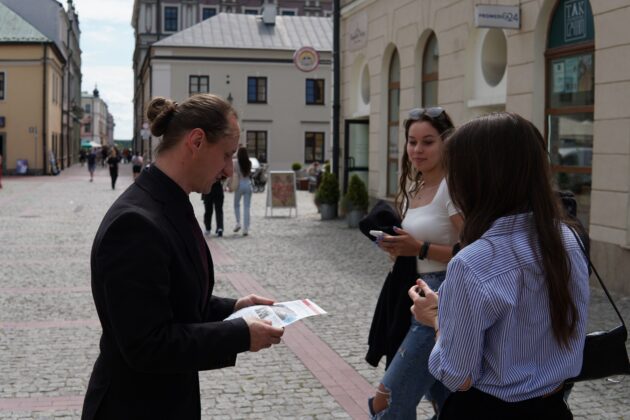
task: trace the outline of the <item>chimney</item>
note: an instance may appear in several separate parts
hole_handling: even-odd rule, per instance
[[[275,25],[276,18],[277,12],[277,8],[275,4],[267,4],[263,6],[262,17],[263,22],[265,25],[269,25],[271,26]]]

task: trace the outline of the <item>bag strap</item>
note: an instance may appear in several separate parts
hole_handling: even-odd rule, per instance
[[[619,318],[625,330],[626,326],[625,323],[620,313],[605,285],[592,262],[581,240],[573,228],[569,226],[569,229],[574,236],[584,255],[587,260],[590,267],[595,274],[601,286]]]

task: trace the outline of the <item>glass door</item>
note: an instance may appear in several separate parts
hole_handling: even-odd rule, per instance
[[[369,170],[369,120],[345,120],[345,144],[344,148],[345,152],[344,178],[343,185],[343,193],[347,192],[349,178],[355,174],[359,176],[369,190],[368,178]]]

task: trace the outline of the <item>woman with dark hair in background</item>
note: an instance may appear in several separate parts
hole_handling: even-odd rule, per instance
[[[449,191],[455,205],[461,210],[464,220],[461,237],[464,248],[450,262],[446,279],[438,295],[422,280],[417,281],[424,297],[413,286],[408,292],[414,303],[412,309],[418,322],[435,329],[438,338],[429,360],[429,368],[432,374],[454,393],[449,396],[439,419],[525,419],[540,418],[569,419],[573,416],[563,400],[563,381],[580,373],[586,329],[589,294],[587,260],[570,228],[559,200],[553,192],[550,167],[544,141],[538,129],[530,122],[513,113],[499,113],[477,118],[462,126],[448,140],[445,153]]]
[[[121,157],[116,147],[114,147],[110,152],[106,160],[109,167],[109,170],[111,181],[112,190],[115,189],[115,186],[118,175],[118,166],[121,160]]]
[[[252,165],[246,148],[242,146],[238,149],[234,173],[234,175],[237,179],[236,188],[234,192],[234,207],[236,222],[234,232],[237,232],[241,229],[240,206],[241,197],[243,197],[244,204],[243,215],[243,236],[247,236],[249,231],[250,221],[250,209],[252,194],[252,185],[250,176]]]
[[[452,121],[443,108],[437,107],[425,109],[419,108],[412,109],[404,123],[406,143],[402,158],[402,168],[396,200],[396,206],[402,220],[402,229],[394,228],[396,236],[386,235],[378,240],[378,245],[394,259],[398,257],[416,257],[417,271],[434,290],[438,289],[445,277],[446,266],[453,254],[453,247],[457,242],[462,220],[456,208],[452,205],[444,175],[443,158],[444,139],[453,129]],[[416,407],[425,394],[429,394],[437,412],[446,397],[446,391],[428,372],[428,358],[434,343],[434,329],[417,323],[412,316],[407,315],[410,321],[407,333],[391,363],[388,367],[374,397],[368,403],[373,418],[411,419],[416,417]],[[405,286],[398,298],[409,302]],[[414,283],[417,278],[402,278],[395,281]]]

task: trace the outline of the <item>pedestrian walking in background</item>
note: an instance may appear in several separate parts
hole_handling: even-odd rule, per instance
[[[106,160],[109,167],[109,171],[111,180],[112,191],[113,189],[114,191],[116,182],[118,175],[118,166],[121,160],[121,157],[116,147],[113,147],[110,152]]]
[[[153,98],[146,111],[152,134],[162,138],[156,149],[157,158],[114,203],[105,216],[95,237],[91,257],[92,291],[102,328],[100,352],[92,373],[83,406],[82,419],[199,419],[201,415],[198,371],[235,366],[237,353],[259,350],[280,342],[283,329],[270,326],[272,322],[255,319],[222,320],[240,308],[257,304],[273,304],[272,300],[252,294],[237,300],[213,296],[214,272],[210,253],[189,199],[190,192],[207,193],[218,179],[233,175],[232,157],[237,148],[240,132],[236,112],[228,102],[213,94],[193,95],[180,104],[164,98]]]
[[[236,221],[234,232],[241,230],[241,219],[240,208],[241,196],[243,199],[243,236],[247,236],[249,231],[250,223],[250,211],[252,194],[251,171],[252,165],[246,147],[240,146],[237,153],[237,158],[234,164],[234,177],[236,177],[234,196],[234,209]]]
[[[396,200],[396,206],[402,220],[401,229],[394,226],[395,236],[387,235],[377,240],[379,247],[388,253],[393,261],[400,257],[416,257],[418,272],[432,290],[438,290],[445,277],[447,264],[453,256],[454,245],[458,242],[459,232],[463,223],[462,218],[450,199],[443,162],[445,136],[453,130],[453,123],[444,109],[437,107],[427,109],[419,108],[412,109],[404,123],[406,141],[402,159],[402,169],[399,181],[399,190]],[[448,391],[428,372],[428,359],[434,343],[435,335],[434,329],[420,324],[412,317],[407,316],[410,322],[407,333],[397,353],[389,365],[374,397],[368,403],[373,418],[415,419],[417,406],[425,393],[433,403],[438,413]],[[401,288],[394,300],[408,302],[407,290]],[[397,282],[416,282],[412,279],[396,279]]]
[[[81,167],[83,167],[85,163],[86,159],[86,155],[87,155],[85,150],[83,149],[82,148],[79,152],[79,159]]]
[[[552,177],[544,139],[532,123],[513,113],[498,113],[477,118],[461,126],[448,141],[445,152],[448,186],[454,204],[461,210],[464,220],[461,237],[464,247],[450,262],[446,279],[437,295],[424,281],[417,281],[424,297],[413,286],[409,291],[416,321],[435,329],[437,340],[429,361],[430,372],[453,392],[444,405],[439,419],[483,418],[488,419],[573,419],[572,415],[563,398],[563,382],[581,371],[589,297],[588,266],[586,258],[573,234],[558,198],[552,190]]]
[[[204,216],[205,234],[210,236],[212,229],[212,224],[213,208],[216,212],[216,224],[217,228],[215,234],[222,238],[224,226],[223,207],[224,200],[223,179],[218,179],[212,186],[211,191],[207,194],[202,194],[202,199],[204,203]]]
[[[97,157],[96,153],[94,149],[91,149],[89,154],[87,155],[87,159],[88,169],[90,176],[90,182],[93,182],[93,178],[96,166],[96,161]]]
[[[135,180],[140,173],[142,169],[144,163],[142,155],[137,151],[135,151],[133,156],[131,160],[132,166],[133,179]]]
[[[107,148],[108,147],[102,147],[101,152],[101,166],[104,167],[106,163],[107,157],[109,156],[109,152]]]

